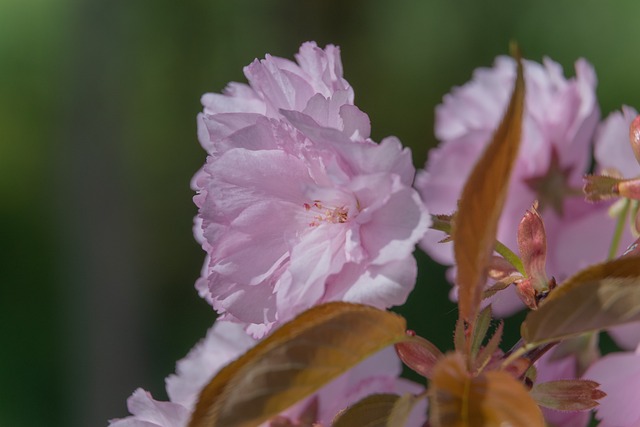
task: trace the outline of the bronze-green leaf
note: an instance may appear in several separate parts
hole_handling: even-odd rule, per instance
[[[430,416],[429,420],[434,427],[499,427],[508,425],[512,427],[544,427],[545,423],[541,411],[522,384],[504,371],[493,371],[477,376],[473,376],[467,372],[464,357],[457,352],[446,356],[436,365],[429,391]]]
[[[461,316],[469,322],[474,321],[480,302],[487,275],[487,268],[494,248],[498,222],[505,200],[511,173],[520,145],[524,99],[524,76],[520,58],[517,54],[517,75],[511,99],[503,118],[490,143],[473,169],[463,188],[452,233],[459,291],[459,308]]]
[[[406,322],[401,316],[369,306],[339,302],[334,302],[312,308],[284,325],[242,356],[222,369],[202,391],[188,427],[246,427],[258,425],[314,392],[325,384],[381,349],[406,339]]]
[[[401,427],[405,425],[413,407],[421,398],[408,393],[402,396],[391,394],[376,394],[364,398],[355,404],[340,413],[336,418],[332,424],[333,427]]]
[[[537,311],[530,312],[522,325],[521,332],[524,339],[532,345],[536,345],[567,338],[586,332],[595,331],[630,322],[640,320],[640,256],[629,256],[590,267],[575,275],[549,294]]]

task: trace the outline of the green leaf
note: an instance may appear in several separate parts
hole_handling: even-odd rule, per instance
[[[376,394],[364,398],[340,413],[336,418],[332,424],[333,427],[401,427],[405,425],[413,406],[423,398],[408,394],[401,396],[393,394]]]
[[[481,348],[475,360],[474,366],[477,371],[481,370],[490,362],[491,358],[498,349],[500,342],[502,338],[504,323],[505,322],[501,321],[490,339],[487,343],[485,347]]]
[[[492,316],[492,312],[491,305],[488,305],[481,311],[477,317],[471,349],[471,357],[475,358],[485,338],[491,322]]]
[[[202,391],[188,427],[246,427],[258,425],[314,392],[324,385],[371,355],[388,346],[405,340],[406,323],[402,317],[390,312],[363,305],[340,302],[334,302],[311,308],[283,326],[239,358],[222,369]]]
[[[468,322],[474,321],[480,302],[487,275],[487,267],[494,249],[498,222],[505,200],[511,173],[520,145],[524,100],[524,81],[522,65],[518,54],[517,61],[517,75],[511,99],[503,118],[490,143],[473,169],[464,186],[458,208],[452,233],[459,291],[459,308],[461,316]]]
[[[593,381],[587,380],[575,379],[573,380],[562,380],[552,381],[534,385],[530,392],[533,399],[541,406],[552,409],[562,411],[585,411],[594,408],[599,404],[598,400],[602,399],[607,394],[598,389],[599,384]]]
[[[533,346],[564,339],[584,333],[608,328],[640,319],[640,257],[633,256],[622,258],[587,268],[574,276],[549,294],[537,310],[529,313],[521,327],[522,336],[526,342]]]
[[[464,357],[457,352],[446,356],[436,365],[429,391],[430,401],[430,422],[435,427],[498,427],[502,426],[521,427],[544,427],[544,420],[541,411],[522,384],[505,372],[493,371],[477,376],[472,376],[467,372]]]

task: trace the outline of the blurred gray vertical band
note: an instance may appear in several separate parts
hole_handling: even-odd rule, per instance
[[[144,315],[140,268],[137,259],[136,203],[131,194],[123,152],[124,105],[126,101],[127,59],[121,50],[127,44],[124,20],[128,1],[77,1],[73,24],[67,80],[66,124],[62,143],[57,153],[58,213],[63,239],[60,256],[63,261],[62,275],[65,283],[61,300],[68,306],[62,308],[66,334],[65,360],[69,394],[68,399],[69,421],[67,425],[81,427],[106,425],[108,419],[126,415],[125,400],[137,386],[145,383]]]

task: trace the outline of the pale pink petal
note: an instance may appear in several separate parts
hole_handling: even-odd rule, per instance
[[[254,113],[265,114],[265,109],[264,103],[261,99],[251,87],[245,84],[237,83],[230,83],[225,89],[223,94],[208,93],[202,96],[201,100],[205,114],[236,113]]]
[[[186,357],[176,363],[176,374],[170,375],[166,380],[166,388],[171,402],[178,403],[189,409],[193,407],[201,390],[220,369],[255,345],[256,341],[244,333],[241,325],[228,322],[217,322],[208,331],[206,337],[193,348]]]
[[[381,207],[372,212],[368,221],[362,224],[360,230],[363,247],[371,258],[371,263],[380,265],[405,258],[413,252],[413,243],[421,238],[430,224],[430,220],[421,206],[420,200],[414,189],[404,188],[393,192]]]
[[[370,138],[371,126],[369,117],[357,107],[353,105],[345,104],[340,107],[339,115],[342,120],[343,130],[345,134],[349,136],[353,140],[364,140]]]
[[[594,156],[600,169],[616,169],[626,178],[632,178],[640,175],[640,167],[635,157],[629,141],[629,131],[630,125],[633,120],[638,114],[636,110],[631,107],[623,106],[621,111],[616,111],[612,113],[604,120],[599,129],[596,137],[595,152]]]
[[[190,410],[182,405],[177,403],[157,401],[152,398],[151,394],[142,389],[137,389],[127,401],[127,405],[132,416],[118,420],[112,420],[109,425],[111,427],[185,427],[190,417]]]
[[[378,266],[371,266],[365,269],[362,265],[352,264],[347,264],[339,274],[329,278],[324,300],[328,301],[339,300],[370,305],[380,308],[385,308],[391,305],[395,306],[404,304],[414,285],[415,278],[417,274],[417,266],[415,258],[409,254],[405,259],[394,261]]]
[[[605,356],[590,367],[585,374],[583,378],[594,380],[600,384],[600,388],[608,395],[600,400],[600,405],[596,410],[596,418],[601,421],[599,427],[634,427],[640,424],[640,383],[640,355],[636,350],[636,353],[613,353]]]
[[[276,116],[279,109],[284,109],[303,110],[310,98],[314,95],[314,91],[310,84],[303,77],[291,71],[296,67],[293,62],[279,58],[274,58],[269,55],[263,60],[256,60],[251,64],[245,68],[245,75],[253,88],[265,99],[267,106],[266,115],[271,117]]]
[[[302,45],[299,52],[295,57],[301,68],[306,73],[313,87],[317,92],[327,96],[333,92],[342,91],[351,91],[348,101],[353,104],[353,94],[348,83],[342,76],[343,72],[339,47],[328,45],[324,50],[320,48],[313,42],[307,42]]]
[[[619,346],[626,350],[631,350],[636,348],[640,343],[640,322],[634,322],[626,324],[607,330],[608,334],[612,337]]]
[[[280,315],[278,320],[283,321],[288,320],[298,313],[318,304],[325,292],[325,284],[327,277],[341,271],[346,261],[344,250],[346,227],[340,224],[323,224],[306,233],[303,240],[292,248],[289,268],[290,280],[285,283],[281,282],[277,295],[277,302]]]

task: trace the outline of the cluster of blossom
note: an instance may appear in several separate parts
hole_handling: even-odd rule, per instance
[[[131,417],[111,421],[111,427],[186,427],[201,389],[219,370],[283,324],[309,308],[332,300],[366,304],[383,309],[403,304],[416,283],[417,267],[413,252],[417,244],[440,263],[453,266],[448,276],[453,283],[456,274],[451,244],[440,242],[446,235],[430,228],[432,214],[453,214],[467,175],[501,120],[515,79],[516,61],[500,56],[492,68],[477,69],[471,82],[453,90],[436,109],[436,135],[441,145],[432,151],[424,169],[416,173],[409,150],[392,136],[377,143],[371,140],[369,117],[354,105],[354,91],[344,77],[338,47],[304,43],[294,61],[270,56],[252,63],[244,69],[249,84],[231,83],[222,94],[207,94],[201,99],[205,109],[198,117],[198,139],[208,154],[206,163],[192,180],[199,212],[193,231],[207,255],[196,289],[220,315],[204,340],[177,364],[177,373],[166,380],[169,402],[157,401],[140,388],[127,401]],[[595,93],[596,73],[585,60],[576,62],[576,77],[567,80],[558,64],[546,58],[542,64],[526,61],[524,66],[527,89],[521,148],[515,165],[496,239],[508,247],[518,248],[517,229],[524,214],[537,199],[547,236],[546,273],[560,281],[585,266],[619,255],[634,238],[631,230],[625,230],[614,248],[609,247],[622,208],[637,211],[637,202],[587,203],[582,193],[583,179],[595,154],[596,170],[631,178],[640,174],[629,140],[629,128],[637,113],[627,106],[601,122]],[[602,426],[632,427],[640,425],[640,407],[632,403],[640,398],[640,346],[635,353],[617,353],[600,358],[566,350],[566,346],[546,355],[537,362],[538,379],[585,378],[596,380],[607,394],[595,412]],[[372,393],[424,391],[424,386],[399,378],[401,363],[392,348],[371,357],[269,422],[265,426],[329,426],[338,411]],[[497,315],[507,316],[524,307],[513,285],[489,299]],[[608,331],[623,349],[634,350],[640,342],[640,325],[635,323]],[[544,412],[548,422],[556,426],[587,426],[590,412]],[[426,407],[415,407],[406,425],[420,427],[426,422]]]

